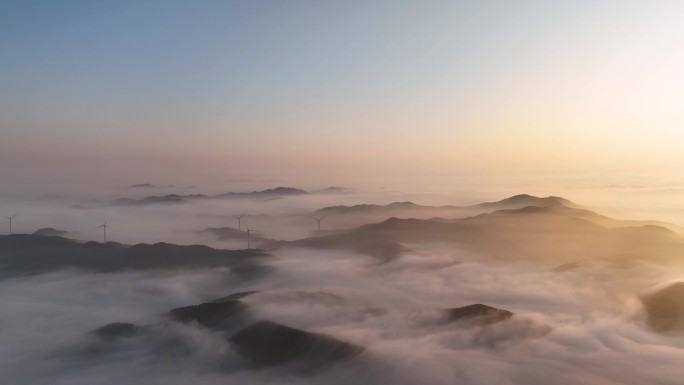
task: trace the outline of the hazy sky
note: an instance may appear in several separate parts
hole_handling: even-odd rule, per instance
[[[4,1],[0,1],[0,178],[25,183],[40,181],[110,181],[114,183],[157,181],[198,183],[239,177],[272,178],[304,177],[319,178],[333,168],[325,183],[335,184],[335,178],[433,175],[545,175],[624,172],[655,173],[680,171],[684,160],[684,1],[371,1]]]

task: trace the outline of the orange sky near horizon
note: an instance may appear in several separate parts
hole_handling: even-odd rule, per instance
[[[684,69],[684,2],[582,1],[565,4],[535,1],[474,3],[437,1],[353,2],[334,4],[300,1],[257,7],[249,2],[178,4],[122,2],[115,10],[105,4],[51,5],[30,9],[16,3],[2,16],[1,44],[8,53],[0,62],[2,140],[0,144],[0,179],[23,183],[50,180],[128,183],[151,179],[197,183],[256,175],[266,178],[299,178],[343,180],[431,176],[570,175],[603,173],[676,175],[684,164]],[[88,18],[76,18],[68,8],[75,7]]]

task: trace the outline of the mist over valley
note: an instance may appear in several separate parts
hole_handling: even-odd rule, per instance
[[[559,383],[665,383],[680,370],[671,364],[682,357],[684,314],[677,303],[684,300],[679,279],[684,239],[679,226],[665,222],[611,218],[564,198],[521,194],[477,204],[420,204],[405,200],[383,203],[390,199],[412,196],[367,191],[328,194],[314,193],[289,195],[280,199],[198,199],[184,203],[129,207],[105,205],[74,209],[68,199],[27,201],[13,220],[13,234],[0,236],[0,296],[5,307],[1,314],[0,372],[3,382],[17,384],[203,383],[346,383],[352,379],[365,383],[479,383],[542,384],[552,377]],[[92,218],[107,220],[107,243],[102,242],[103,229]],[[137,242],[147,236],[152,242]]]

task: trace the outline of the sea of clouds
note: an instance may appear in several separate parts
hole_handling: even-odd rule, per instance
[[[1,384],[214,384],[231,383],[254,384],[526,384],[680,384],[684,374],[684,336],[658,334],[647,328],[639,296],[683,276],[681,272],[645,262],[620,268],[602,263],[588,263],[567,271],[557,271],[555,261],[495,261],[454,248],[437,245],[410,245],[414,251],[390,263],[380,263],[371,257],[344,252],[288,248],[272,250],[271,274],[251,279],[235,276],[228,269],[164,270],[102,274],[70,269],[38,275],[6,278],[0,281],[0,370]],[[83,207],[71,208],[77,201],[63,196],[39,200],[12,200],[10,204],[20,212],[16,227],[21,233],[48,226],[75,232],[75,239],[98,239],[97,225],[106,220],[111,226],[110,239],[129,244],[138,242],[207,243],[215,247],[242,248],[241,241],[219,241],[196,234],[205,227],[236,226],[231,215],[242,213],[307,216],[313,210],[334,204],[387,203],[408,198],[395,192],[357,193],[346,195],[320,195],[269,201],[206,201],[183,205],[160,205],[140,207],[111,207],[105,199],[83,203]],[[247,365],[220,333],[167,321],[164,313],[175,307],[192,305],[250,289],[258,292],[243,299],[253,320],[266,319],[308,331],[325,334],[367,348],[362,354],[321,371],[304,375],[279,367],[255,370]],[[512,319],[489,325],[443,322],[442,309],[482,303],[516,313]],[[88,332],[113,321],[149,325],[151,333],[117,341],[102,341]],[[269,237],[284,239],[311,235],[314,221],[299,228],[260,228]]]

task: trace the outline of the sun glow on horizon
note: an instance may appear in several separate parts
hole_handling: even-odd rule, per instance
[[[149,173],[203,180],[267,169],[281,176],[309,174],[313,178],[332,169],[338,174],[398,175],[404,173],[475,175],[619,172],[676,173],[684,160],[679,144],[684,143],[684,93],[683,4],[679,2],[579,2],[561,4],[527,1],[516,3],[386,2],[351,2],[343,4],[298,3],[294,6],[278,5],[262,10],[242,2],[197,6],[181,4],[159,8],[125,1],[117,10],[98,4],[80,9],[91,17],[80,19],[47,6],[28,20],[28,10],[16,4],[5,15],[3,43],[11,53],[1,61],[3,139],[0,145],[0,174],[11,179],[34,180],[58,175],[97,178],[99,166],[130,180]],[[149,15],[199,26],[179,35],[173,27]]]

